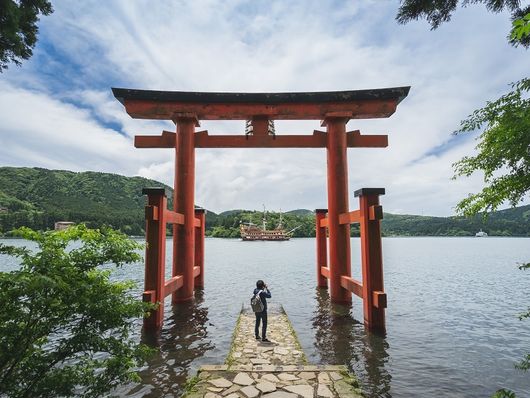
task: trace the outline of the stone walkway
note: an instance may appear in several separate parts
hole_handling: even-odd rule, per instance
[[[283,311],[276,313],[268,313],[268,338],[272,343],[264,343],[254,339],[254,324],[255,318],[252,312],[243,311],[238,319],[230,352],[224,365],[207,365],[200,368],[198,376],[188,381],[186,398],[313,398],[345,398],[363,396],[356,378],[348,372],[346,366],[325,366],[309,365],[287,316]]]
[[[235,336],[232,345],[231,351],[227,359],[227,364],[244,365],[281,365],[288,364],[293,365],[306,364],[307,361],[298,341],[295,333],[285,313],[281,312],[268,314],[268,324],[267,337],[272,343],[265,343],[254,339],[255,317],[253,313],[242,313],[236,326]]]

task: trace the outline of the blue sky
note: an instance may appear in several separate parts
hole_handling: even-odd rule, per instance
[[[349,149],[349,193],[360,187],[381,186],[388,190],[383,202],[386,211],[401,213],[450,215],[459,199],[482,188],[481,174],[452,182],[452,163],[474,152],[474,136],[451,136],[464,116],[507,91],[509,83],[527,75],[530,65],[527,51],[508,46],[509,16],[488,13],[481,4],[458,10],[451,21],[433,32],[424,20],[399,26],[394,20],[399,1],[178,1],[124,1],[53,1],[55,13],[41,19],[39,39],[32,58],[20,68],[13,65],[0,76],[0,165],[58,168],[77,171],[90,170],[150,177],[173,185],[173,155],[171,150],[135,150],[132,141],[135,134],[159,134],[163,129],[174,130],[172,123],[132,120],[112,95],[109,87],[194,91],[237,91],[250,92],[344,90],[411,85],[412,89],[391,119],[351,121],[347,127],[369,134],[389,133],[390,146],[385,149]],[[326,206],[325,151],[321,150],[201,150],[197,152],[196,202],[215,211],[237,208],[261,208],[262,202],[272,209],[317,208]],[[277,133],[310,133],[319,122],[277,122]],[[202,125],[212,133],[243,133],[243,122],[209,122]],[[351,208],[358,207],[352,197]]]

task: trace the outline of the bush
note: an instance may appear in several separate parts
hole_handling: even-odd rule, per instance
[[[0,273],[0,396],[21,397],[48,397],[81,395],[89,397],[101,396],[120,384],[139,379],[134,370],[144,361],[149,351],[147,347],[135,343],[129,338],[133,319],[142,316],[151,307],[132,297],[129,291],[133,286],[132,282],[113,282],[109,279],[110,271],[100,270],[99,265],[111,263],[120,266],[141,260],[138,251],[140,246],[120,233],[110,229],[91,230],[80,224],[63,231],[37,232],[27,228],[18,229],[17,236],[37,242],[39,251],[32,252],[27,249],[0,244],[0,253],[18,257],[22,263],[19,270]]]

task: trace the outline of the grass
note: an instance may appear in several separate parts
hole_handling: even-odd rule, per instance
[[[236,337],[240,326],[242,315],[242,311],[241,311],[237,320],[236,323],[232,336],[232,341],[230,351],[227,357],[225,362],[228,366],[229,368],[234,364],[235,360],[233,356],[233,354],[236,350],[237,346],[235,340]]]
[[[343,376],[345,381],[349,384],[355,388],[360,388],[360,385],[356,376],[346,370],[341,370],[339,373]]]
[[[198,375],[192,377],[187,379],[184,385],[184,390],[183,397],[189,395],[198,391],[197,386],[198,382],[199,384],[200,379]]]

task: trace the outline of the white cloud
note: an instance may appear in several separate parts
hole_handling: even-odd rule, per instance
[[[154,162],[153,154],[141,153],[134,149],[131,137],[125,137],[108,128],[104,128],[94,120],[89,112],[68,103],[62,102],[42,93],[14,87],[7,83],[0,83],[0,108],[2,113],[0,129],[0,158],[3,165],[42,167],[64,169],[76,171],[88,170],[101,171],[130,175],[135,173],[138,162]]]
[[[2,144],[0,161],[4,164],[110,171],[130,175],[137,174],[172,184],[174,150],[133,149],[132,137],[137,134],[159,134],[162,129],[175,129],[170,122],[132,120],[111,94],[109,85],[126,85],[131,88],[201,91],[299,91],[356,89],[411,85],[411,92],[391,118],[383,120],[353,120],[348,127],[370,134],[389,133],[389,149],[349,149],[349,185],[352,209],[356,207],[352,191],[363,186],[386,186],[385,208],[390,211],[447,215],[459,199],[481,187],[480,175],[451,182],[452,164],[465,154],[473,154],[473,140],[463,140],[440,151],[452,138],[451,133],[468,113],[506,90],[508,83],[526,75],[530,65],[522,50],[512,48],[505,42],[510,20],[506,15],[494,15],[477,6],[459,10],[451,22],[432,32],[424,22],[397,25],[393,19],[398,5],[388,2],[347,2],[291,1],[251,2],[239,0],[152,3],[147,1],[127,2],[54,2],[55,13],[41,21],[41,40],[34,59],[21,70],[7,71],[0,98],[4,102],[0,109]],[[197,150],[196,202],[215,211],[237,208],[259,208],[263,202],[270,208],[324,207],[326,202],[325,150]],[[319,128],[318,121],[277,122],[277,132],[308,133]],[[243,123],[204,122],[210,133],[243,133]],[[60,63],[47,52],[51,42],[63,59],[65,75],[58,79],[43,71],[42,65],[60,72]]]

